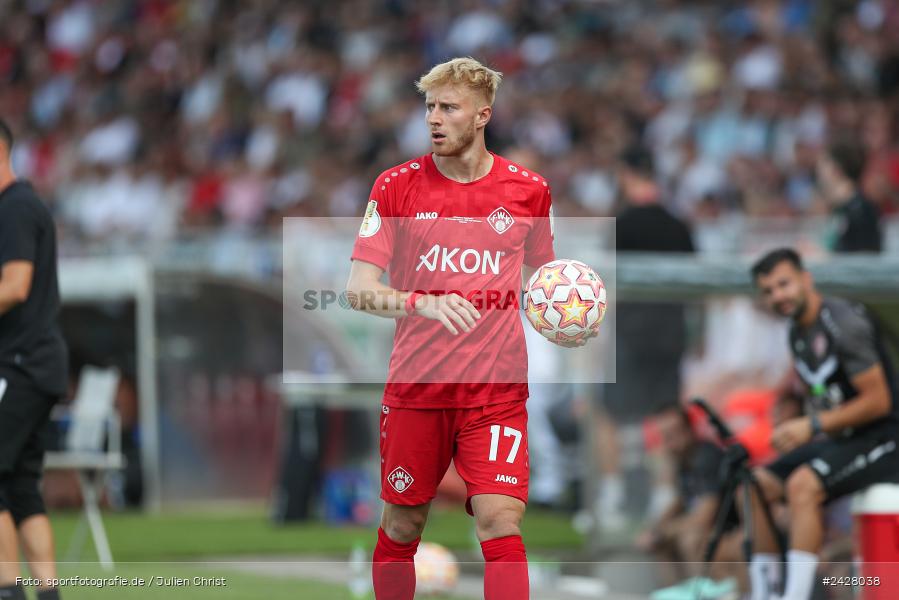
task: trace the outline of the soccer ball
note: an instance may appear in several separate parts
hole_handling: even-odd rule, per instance
[[[584,339],[593,331],[598,330],[606,310],[606,291],[603,281],[588,265],[575,260],[560,259],[548,263],[537,269],[528,282],[527,287],[525,312],[529,322],[539,333],[554,343],[562,343]]]
[[[459,576],[459,567],[455,557],[449,550],[438,544],[426,542],[420,544],[414,558],[414,563],[416,575],[416,588],[417,594],[432,595],[445,595],[450,593],[456,586]]]

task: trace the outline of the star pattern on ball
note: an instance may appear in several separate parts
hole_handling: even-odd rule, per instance
[[[572,261],[571,264],[578,272],[578,276],[575,284],[584,284],[592,286],[597,282],[598,278],[590,267],[581,263]]]
[[[570,325],[577,325],[582,328],[587,328],[587,313],[596,303],[591,300],[585,300],[581,298],[577,288],[570,288],[568,298],[564,301],[557,301],[553,302],[553,306],[559,313],[561,318],[558,327],[560,330]]]
[[[546,319],[545,314],[549,306],[549,303],[543,303],[539,305],[534,304],[533,299],[529,294],[528,296],[527,311],[529,320],[537,331],[542,334],[544,330],[552,330],[553,328],[552,324]]]
[[[582,284],[590,286],[594,291],[594,293],[598,299],[601,293],[602,285],[601,281],[594,271],[587,265],[577,262],[572,261],[572,265],[578,272],[578,276],[574,284]]]
[[[563,271],[566,265],[564,263],[553,266],[545,266],[541,267],[537,278],[532,289],[542,289],[547,300],[551,300],[557,286],[562,285],[566,285],[570,283],[569,278],[564,275]]]

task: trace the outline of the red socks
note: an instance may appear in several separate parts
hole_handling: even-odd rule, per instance
[[[485,568],[484,591],[485,600],[529,600],[529,584],[526,551],[520,535],[514,535],[485,541],[481,543],[482,552],[486,562]]]
[[[379,528],[377,544],[374,551],[372,569],[374,591],[376,600],[413,600],[416,582],[413,558],[416,553],[420,540],[419,538],[408,544],[397,542],[389,538],[383,529]]]
[[[484,585],[485,600],[529,600],[529,584],[526,551],[520,536],[516,535],[488,540],[481,543],[482,552],[486,562]],[[399,543],[389,538],[383,530],[379,527],[377,544],[374,551],[372,568],[374,589],[376,600],[413,600],[416,585],[414,564],[413,560],[421,538],[407,544]]]

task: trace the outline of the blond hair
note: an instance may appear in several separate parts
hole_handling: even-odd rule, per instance
[[[416,87],[420,93],[426,94],[429,90],[446,84],[459,85],[464,85],[470,89],[481,92],[491,107],[494,103],[496,92],[502,80],[502,74],[485,66],[478,61],[470,57],[464,58],[455,58],[449,61],[436,65],[416,82]]]

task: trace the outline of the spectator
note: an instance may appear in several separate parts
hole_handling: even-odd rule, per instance
[[[126,172],[181,184],[172,222],[182,227],[216,228],[233,221],[249,232],[277,225],[281,215],[358,216],[367,198],[352,196],[378,165],[397,163],[425,141],[422,122],[406,118],[421,105],[408,80],[448,54],[464,50],[504,71],[510,93],[497,104],[490,144],[501,152],[515,144],[535,152],[556,187],[556,216],[612,216],[617,193],[613,158],[635,143],[654,156],[664,206],[688,221],[708,223],[738,215],[804,217],[822,213],[811,172],[817,150],[850,131],[868,151],[857,189],[885,215],[899,208],[899,147],[893,134],[899,110],[891,99],[897,82],[897,0],[841,4],[816,12],[808,0],[722,3],[628,3],[619,10],[570,0],[546,3],[437,2],[436,6],[387,0],[297,4],[279,0],[260,4],[66,0],[58,2],[6,2],[0,9],[0,113],[16,116],[20,143],[13,160],[57,212],[66,242],[123,237],[137,241],[175,236],[174,227],[126,227],[104,216],[110,191]],[[870,222],[870,209],[863,201],[833,198],[845,223]],[[303,183],[295,193],[285,190],[287,179]],[[97,188],[100,208],[83,191]],[[851,231],[840,250],[853,247]]]
[[[720,477],[724,451],[711,442],[699,439],[693,429],[688,413],[680,405],[663,409],[655,418],[665,452],[669,454],[676,464],[677,492],[674,498],[661,514],[636,539],[637,548],[656,554],[660,566],[674,571],[663,575],[669,585],[680,579],[699,576],[703,569],[705,549],[711,536],[719,503]],[[737,577],[740,570],[742,533],[738,527],[739,519],[734,506],[727,520],[726,532],[717,549],[711,574],[717,579],[730,576]]]
[[[684,311],[682,304],[620,301],[615,305],[617,381],[604,386],[598,420],[599,460],[602,472],[596,516],[602,528],[619,528],[622,523],[626,494],[619,456],[621,451],[618,436],[619,425],[637,423],[662,408],[679,404],[681,388],[680,365],[686,342]],[[616,247],[619,252],[693,252],[693,246],[689,228],[661,205],[660,189],[654,182],[652,160],[648,153],[638,148],[633,148],[624,153],[618,172],[620,188],[626,204],[616,221]],[[657,515],[671,497],[670,484],[665,481],[665,468],[661,465],[649,509],[650,515]],[[651,337],[645,335],[646,330],[655,332]]]
[[[837,237],[834,247],[837,252],[881,252],[882,236],[877,208],[862,194],[860,183],[865,163],[865,156],[863,148],[855,142],[840,141],[833,144],[818,158],[817,173],[822,192],[832,205],[836,223]]]

